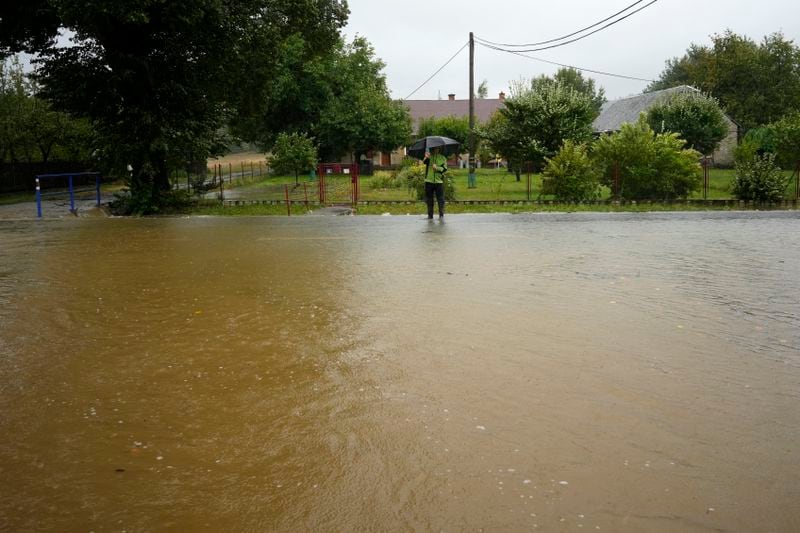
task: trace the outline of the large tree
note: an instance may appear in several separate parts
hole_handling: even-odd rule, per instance
[[[352,43],[341,43],[328,68],[328,81],[330,89],[330,97],[322,109],[315,133],[320,145],[320,152],[324,157],[337,158],[348,153],[358,160],[359,156],[373,150],[388,152],[407,142],[411,133],[411,120],[406,106],[401,102],[391,99],[383,72],[385,65],[375,54],[373,47],[362,37],[356,37]]]
[[[229,116],[248,112],[247,98],[281,72],[278,50],[287,42],[299,35],[307,58],[326,53],[335,44],[348,13],[346,2],[337,0],[177,0],[162,2],[134,0],[94,0],[89,4],[76,0],[33,0],[38,9],[3,8],[0,27],[9,26],[15,31],[2,39],[3,50],[23,50],[39,54],[37,70],[44,94],[58,108],[91,118],[112,148],[118,168],[132,164],[131,192],[142,210],[156,204],[168,187],[169,160],[202,160],[222,147],[218,137],[219,127]],[[72,32],[71,45],[57,47],[53,36],[59,27]],[[278,120],[269,124],[276,132],[282,128]],[[19,18],[7,19],[9,10],[15,10]]]
[[[404,104],[391,100],[383,71],[384,63],[375,56],[374,49],[364,37],[355,37],[351,43],[341,38],[325,53],[310,57],[307,40],[299,35],[294,35],[280,46],[276,53],[277,70],[273,76],[260,86],[255,88],[243,99],[244,107],[234,121],[234,131],[241,137],[266,149],[272,145],[278,132],[309,132],[319,144],[320,155],[326,160],[335,159],[347,154],[357,156],[372,150],[388,151],[406,142],[410,132],[410,119]]]
[[[722,34],[716,34],[711,37],[711,46],[692,44],[684,56],[667,60],[665,69],[657,81],[649,85],[646,91],[658,90],[681,85],[691,85],[717,98],[730,116],[746,129],[769,123],[788,113],[800,111],[800,48],[779,32],[765,37],[760,44],[729,30]]]
[[[523,165],[528,161],[540,168],[546,157],[552,157],[567,138],[579,143],[591,139],[592,129],[591,125],[596,115],[596,109],[591,96],[561,83],[535,80],[530,84],[519,83],[512,85],[512,95],[505,100],[505,105],[498,110],[486,126],[479,130],[481,137],[488,141],[493,150],[507,159],[511,168],[516,171],[518,180]]]

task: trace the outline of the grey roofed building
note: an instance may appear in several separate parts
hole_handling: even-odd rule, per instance
[[[700,93],[699,89],[684,85],[667,89],[645,93],[617,100],[606,102],[601,109],[600,114],[593,123],[593,128],[596,133],[608,133],[618,131],[623,123],[635,123],[642,112],[646,112],[657,102],[674,94],[692,92]],[[715,164],[725,166],[733,164],[733,152],[738,142],[738,124],[725,114],[728,125],[728,134],[721,142],[719,147],[712,155]]]

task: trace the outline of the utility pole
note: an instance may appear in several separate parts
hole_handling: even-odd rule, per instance
[[[475,95],[474,88],[474,39],[473,32],[469,32],[469,139],[468,180],[468,188],[476,188],[475,165],[475,144],[474,121],[474,99]]]

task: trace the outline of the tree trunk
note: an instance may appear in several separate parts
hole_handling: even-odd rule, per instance
[[[41,145],[38,145],[42,157],[42,161],[43,163],[47,163],[49,159],[49,155],[52,149],[52,144],[45,146]]]
[[[155,170],[155,175],[153,176],[154,196],[159,195],[160,192],[169,191],[171,187],[169,182],[169,178],[167,164],[163,154],[160,153],[155,155],[153,163],[153,167]]]

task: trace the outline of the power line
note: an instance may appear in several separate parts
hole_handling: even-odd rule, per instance
[[[651,0],[649,3],[593,31],[579,37],[563,42],[546,46],[535,48],[519,50],[516,52],[535,52],[554,48],[567,45],[576,42],[599,32],[624,20],[657,2],[659,0]],[[484,39],[479,38],[475,37],[480,43],[490,47],[494,46],[492,43]],[[513,53],[514,51],[499,47],[496,47],[495,49]]]
[[[409,98],[424,86],[432,79],[442,70],[465,48],[470,44],[468,40],[460,49],[427,79],[419,86],[407,96],[403,99],[406,100]]]
[[[485,43],[497,46],[520,47],[530,46],[532,47],[544,45],[563,40],[595,27],[627,11],[645,0],[639,0],[621,10],[591,25],[566,35],[556,38],[538,42],[522,44],[499,43],[481,39]]]
[[[606,72],[597,70],[563,64],[527,55],[516,51],[506,50],[481,43],[477,43],[487,48],[495,50],[509,53],[532,60],[559,66],[585,72],[590,72],[596,74],[625,79],[648,82],[654,82],[655,80]]]

